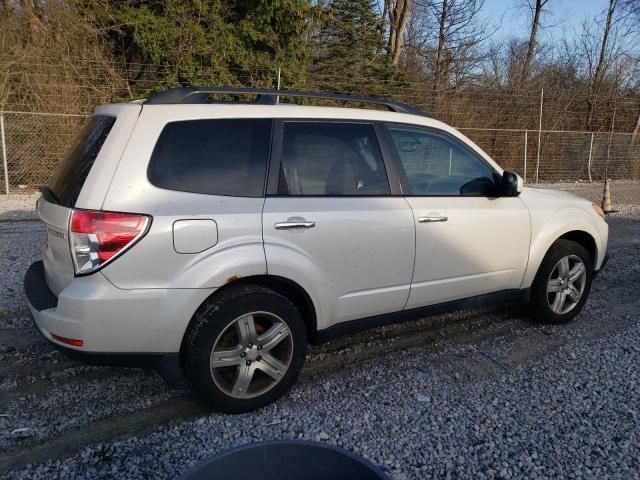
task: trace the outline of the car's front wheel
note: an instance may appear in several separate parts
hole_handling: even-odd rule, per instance
[[[592,278],[592,260],[587,250],[581,245],[570,240],[560,239],[552,245],[542,262],[532,285],[530,305],[530,312],[533,319],[543,323],[559,324],[568,322],[580,312],[589,295]]]
[[[206,302],[196,314],[184,345],[184,364],[186,373],[198,394],[215,409],[229,413],[241,413],[262,407],[275,401],[285,393],[296,380],[304,361],[307,342],[306,328],[298,310],[288,299],[271,290],[256,286],[245,286],[232,289]]]

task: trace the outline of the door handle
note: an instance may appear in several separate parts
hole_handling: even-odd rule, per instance
[[[315,227],[315,222],[311,221],[296,221],[294,222],[279,222],[274,225],[275,229],[302,229],[311,228]]]
[[[448,220],[448,216],[424,216],[418,218],[418,222],[421,223],[445,222]]]

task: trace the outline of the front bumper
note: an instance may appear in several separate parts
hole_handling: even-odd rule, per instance
[[[28,305],[36,325],[43,336],[70,357],[79,359],[89,363],[126,365],[152,364],[167,355],[178,355],[183,335],[192,316],[198,307],[212,292],[206,289],[147,289],[125,290],[116,288],[100,273],[76,278],[56,297],[49,288],[45,279],[43,262],[36,262],[28,270],[24,279],[24,287]],[[65,338],[82,340],[82,347],[68,345],[56,339],[54,335]]]
[[[593,278],[597,277],[597,276],[605,267],[609,260],[609,253],[607,252],[601,264],[599,269],[594,271],[593,274]]]

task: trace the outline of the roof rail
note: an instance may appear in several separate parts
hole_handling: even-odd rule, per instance
[[[151,95],[144,103],[148,105],[169,104],[198,104],[215,103],[210,100],[210,95],[215,94],[244,95],[256,95],[256,103],[261,104],[274,105],[278,103],[278,97],[290,97],[311,98],[360,103],[365,103],[384,106],[393,112],[427,116],[424,112],[419,109],[403,103],[372,97],[344,95],[331,93],[317,92],[307,92],[295,90],[280,90],[253,88],[216,87],[182,87],[171,89]]]

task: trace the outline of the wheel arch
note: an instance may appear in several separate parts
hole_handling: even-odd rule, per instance
[[[554,243],[558,240],[563,239],[573,241],[579,244],[585,248],[589,254],[592,262],[593,268],[595,268],[598,260],[598,245],[595,236],[588,229],[576,228],[573,228],[560,231],[546,238],[544,242],[539,240],[537,245],[543,244],[543,248],[538,248],[532,245],[532,252],[530,255],[530,260],[522,283],[520,288],[527,288],[531,286],[543,260]]]
[[[213,298],[220,296],[230,289],[248,285],[255,285],[270,289],[283,296],[292,302],[300,312],[307,329],[309,343],[315,343],[317,328],[317,315],[315,306],[310,296],[304,288],[297,283],[284,277],[272,275],[251,275],[253,276],[239,277],[235,276],[228,279],[226,284],[219,288],[203,301],[189,321],[182,338],[180,350],[180,356],[182,360],[185,342],[193,325],[195,316],[201,305]]]
[[[597,246],[595,238],[589,233],[583,230],[572,230],[560,236],[557,240],[563,239],[572,241],[579,244],[585,248],[589,254],[591,258],[592,264],[595,266],[597,259]]]

